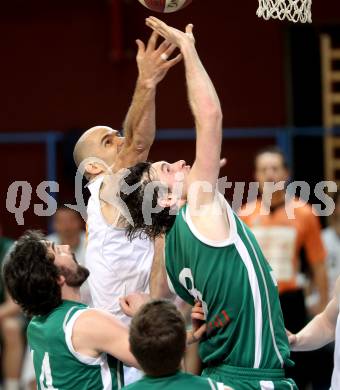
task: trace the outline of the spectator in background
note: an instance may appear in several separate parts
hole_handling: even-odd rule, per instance
[[[85,261],[86,241],[86,237],[84,229],[84,224],[80,215],[78,212],[63,205],[60,205],[57,210],[53,218],[53,228],[54,232],[47,237],[48,240],[58,245],[69,245],[76,258],[80,265],[84,265]],[[81,296],[82,302],[91,305],[91,297],[87,281],[81,288]]]
[[[322,235],[323,241],[327,251],[327,262],[326,260],[328,279],[329,295],[330,299],[333,297],[334,293],[335,284],[337,279],[340,274],[340,193],[338,192],[334,194],[333,198],[335,205],[335,209],[333,213],[330,218],[330,226],[322,231]]]
[[[2,368],[3,386],[4,390],[19,390],[22,363],[24,352],[24,336],[23,332],[24,328],[24,321],[20,315],[21,311],[18,305],[16,305],[6,293],[1,274],[0,291],[0,319],[1,341],[1,350]],[[0,264],[1,270],[5,258],[14,241],[3,236],[1,225],[0,228]]]
[[[253,202],[242,207],[240,214],[241,218],[249,225],[256,237],[268,261],[273,269],[274,275],[278,283],[281,304],[286,328],[295,333],[304,327],[307,322],[307,312],[305,304],[304,287],[300,273],[301,263],[301,253],[303,249],[312,273],[313,283],[318,291],[320,299],[317,311],[321,312],[325,307],[328,301],[327,277],[325,264],[326,252],[321,237],[321,230],[319,220],[314,214],[311,206],[294,197],[286,197],[285,189],[279,190],[271,194],[266,193],[265,182],[286,182],[289,177],[289,170],[283,154],[277,147],[269,147],[258,152],[255,158],[255,179],[259,184],[260,196]],[[297,363],[294,369],[288,369],[287,375],[293,377],[299,389],[303,390],[310,381],[313,371],[305,354],[292,354],[292,358]],[[294,213],[294,219],[289,219],[287,211]]]

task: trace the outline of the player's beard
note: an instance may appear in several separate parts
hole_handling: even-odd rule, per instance
[[[74,271],[66,267],[61,266],[60,269],[61,275],[65,276],[65,281],[68,286],[78,288],[76,287],[81,287],[82,285],[87,279],[89,275],[89,270],[81,265],[77,264],[77,268],[76,271]]]

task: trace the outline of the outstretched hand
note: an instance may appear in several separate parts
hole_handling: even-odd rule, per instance
[[[139,73],[139,81],[145,83],[151,87],[155,87],[166,75],[169,69],[174,66],[182,60],[182,55],[180,54],[170,60],[167,59],[172,55],[176,48],[176,45],[172,44],[168,41],[164,40],[157,48],[157,43],[159,35],[155,30],[151,35],[149,40],[146,46],[141,40],[137,39],[136,43],[138,47],[137,58],[136,56]]]
[[[146,19],[146,25],[155,31],[160,35],[168,42],[182,49],[182,44],[188,43],[195,44],[195,39],[193,33],[193,25],[189,23],[186,27],[185,32],[179,30],[175,28],[169,26],[165,23],[155,17],[150,17]]]

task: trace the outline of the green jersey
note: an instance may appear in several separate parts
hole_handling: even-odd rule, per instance
[[[30,321],[27,332],[29,346],[32,354],[38,390],[113,390],[120,389],[123,385],[122,363],[117,360],[112,358],[114,364],[109,367],[106,354],[103,354],[96,358],[82,355],[75,351],[72,344],[72,332],[75,321],[84,311],[88,310],[87,306],[77,302],[69,301],[63,301],[61,305],[56,308],[47,315],[41,316],[36,316]]]
[[[183,207],[177,216],[173,226],[166,236],[165,255],[169,286],[184,300],[193,306],[196,299],[201,301],[206,315],[207,333],[204,339],[200,342],[199,351],[202,360],[206,367],[224,365],[256,369],[282,369],[289,361],[289,345],[285,330],[276,283],[271,270],[254,236],[244,223],[234,213],[226,201],[226,206],[230,227],[230,237],[222,242],[212,241],[202,236],[192,222],[187,205]]]
[[[134,383],[123,388],[129,390],[165,390],[163,389],[170,390],[223,390],[225,386],[221,383],[218,383],[209,378],[205,378],[192,375],[180,372],[178,372],[174,375],[163,377],[156,377],[146,376]]]

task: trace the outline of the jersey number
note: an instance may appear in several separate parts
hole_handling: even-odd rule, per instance
[[[182,285],[189,293],[195,300],[202,302],[202,307],[205,315],[207,318],[208,308],[206,302],[204,302],[202,295],[202,294],[195,286],[193,276],[190,268],[183,268],[179,275],[179,280]]]
[[[46,352],[43,359],[40,377],[39,378],[39,382],[41,390],[59,390],[53,387],[51,371],[48,352]]]

